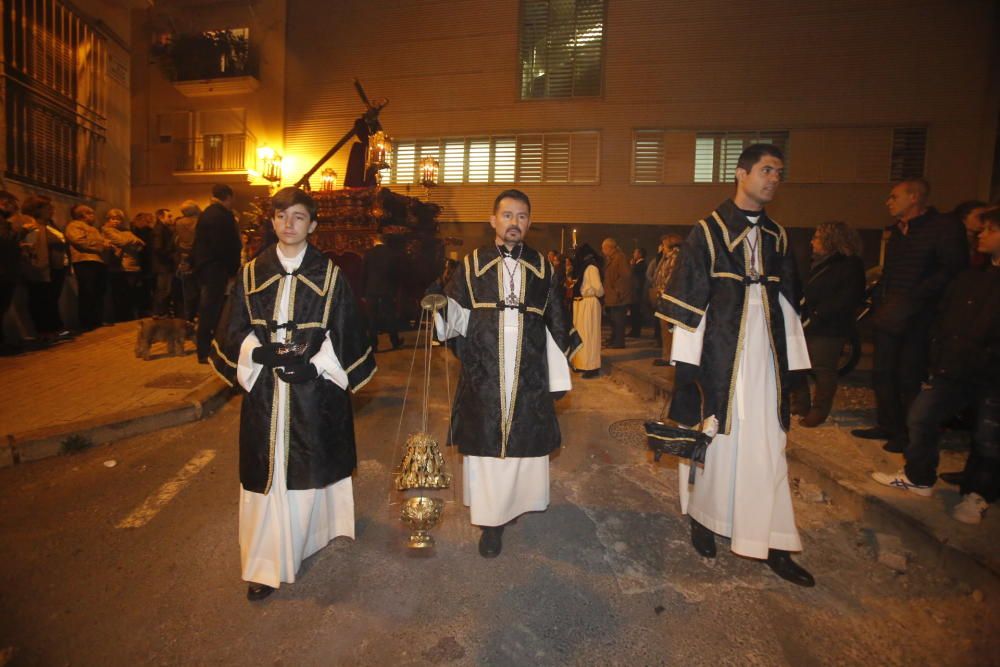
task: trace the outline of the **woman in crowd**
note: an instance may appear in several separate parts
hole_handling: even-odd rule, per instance
[[[577,249],[575,258],[572,263],[575,282],[573,289],[573,323],[584,344],[572,359],[573,369],[583,372],[582,378],[598,377],[601,364],[601,317],[602,305],[599,299],[605,295],[600,275],[601,259],[588,244],[584,244]]]
[[[965,229],[970,257],[970,266],[974,268],[980,268],[986,265],[988,257],[977,250],[978,237],[983,225],[982,214],[993,208],[985,202],[977,200],[969,200],[958,204],[949,215],[962,224]]]
[[[815,427],[824,422],[831,410],[838,382],[838,361],[846,341],[852,332],[858,310],[864,298],[865,274],[859,234],[843,222],[822,222],[817,228],[811,241],[813,260],[809,278],[804,287],[803,320],[815,384],[814,396],[810,402],[808,382],[803,382],[793,390],[792,406],[795,413],[803,416],[799,423],[806,427]]]
[[[24,228],[26,234],[23,244],[23,273],[28,294],[28,310],[39,338],[47,340],[69,335],[63,324],[59,308],[60,299],[69,265],[68,246],[63,232],[57,228],[53,221],[54,208],[50,197],[43,195],[28,196],[22,206],[22,214],[31,218]]]
[[[655,265],[655,269],[652,274],[648,297],[654,312],[661,296],[665,291],[673,271],[676,266],[683,240],[678,234],[665,234],[660,238],[659,258]],[[661,356],[653,361],[654,366],[668,366],[670,361],[672,342],[672,325],[665,320],[656,319],[660,334],[658,338],[661,349]]]
[[[135,316],[137,290],[141,276],[140,254],[145,244],[142,240],[128,229],[125,213],[120,209],[112,209],[107,212],[105,223],[100,231],[110,246],[106,256],[108,271],[108,281],[113,303],[115,320],[119,322],[133,320]]]
[[[134,306],[136,313],[140,318],[151,314],[155,279],[152,268],[152,239],[153,231],[156,221],[154,215],[149,213],[138,213],[133,217],[129,230],[138,237],[144,244],[138,255],[140,270],[138,274],[139,278],[134,291]]]

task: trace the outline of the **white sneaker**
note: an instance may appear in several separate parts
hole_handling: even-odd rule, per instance
[[[983,497],[976,493],[970,493],[963,496],[962,500],[954,509],[952,515],[954,519],[963,523],[975,525],[980,523],[985,512],[989,506]]]
[[[893,474],[874,472],[871,475],[874,480],[881,484],[908,491],[923,497],[930,497],[933,493],[933,487],[925,485],[918,485],[911,482],[906,475],[903,469],[901,469]]]

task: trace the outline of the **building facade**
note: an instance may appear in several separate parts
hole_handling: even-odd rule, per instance
[[[134,49],[133,140],[143,154],[132,159],[143,168],[134,191],[135,201],[161,206],[195,185],[195,175],[170,172],[164,147],[178,136],[204,142],[208,126],[216,136],[233,131],[199,115],[217,109],[241,109],[248,134],[282,157],[282,183],[293,183],[331,147],[365,109],[351,83],[356,76],[372,98],[390,99],[380,118],[395,147],[382,183],[397,191],[441,203],[446,234],[477,242],[490,237],[484,227],[495,193],[510,186],[525,190],[532,197],[538,246],[569,245],[572,231],[591,243],[610,233],[650,248],[663,228],[684,229],[731,193],[736,156],[749,142],[766,141],[781,145],[787,156],[787,180],[770,212],[791,228],[811,228],[823,220],[840,219],[872,231],[888,223],[883,202],[894,179],[924,175],[933,185],[932,201],[941,209],[995,192],[994,168],[998,113],[996,9],[990,0],[923,0],[917,2],[834,0],[693,3],[676,0],[432,0],[383,3],[344,0],[334,3],[288,0],[284,2],[213,3],[171,2],[176,32],[247,28],[261,58],[258,88],[192,98],[150,64],[139,74],[140,49]],[[439,183],[430,189],[420,184],[419,163],[427,156],[440,162]],[[151,39],[156,29],[138,18],[133,23],[136,44]],[[348,152],[345,148],[325,164],[343,177]],[[263,183],[248,169],[238,175],[246,193]],[[186,111],[179,123],[187,135],[161,116]],[[194,169],[207,182],[224,174]]]

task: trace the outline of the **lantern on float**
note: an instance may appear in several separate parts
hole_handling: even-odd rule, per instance
[[[337,173],[331,168],[325,168],[321,173],[321,189],[324,191],[331,191],[336,189],[337,179]]]
[[[440,164],[438,160],[432,157],[424,157],[420,162],[421,183],[424,187],[429,188],[436,186],[438,182],[440,168]]]

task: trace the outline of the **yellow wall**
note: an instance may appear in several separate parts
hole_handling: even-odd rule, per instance
[[[787,129],[792,132],[789,155],[791,176],[769,211],[788,226],[812,226],[826,219],[843,219],[865,228],[887,224],[883,204],[889,181],[869,183],[796,183],[797,148],[808,146],[811,128],[928,126],[926,173],[934,188],[932,199],[941,209],[987,193],[996,130],[997,98],[988,89],[991,80],[990,39],[995,39],[993,4],[987,0],[925,0],[918,2],[839,0],[733,2],[722,0],[607,0],[603,97],[584,100],[519,101],[518,96],[518,1],[434,0],[375,3],[353,0],[330,3],[288,0],[286,152],[300,168],[290,170],[290,183],[335,143],[363,109],[350,83],[359,76],[370,97],[391,99],[381,118],[390,136],[409,138],[596,129],[602,133],[599,185],[526,185],[538,223],[688,225],[730,194],[732,185],[630,185],[631,136],[634,129],[653,127],[687,130]],[[430,196],[444,207],[445,221],[485,221],[494,195],[505,186],[438,186]],[[343,178],[347,149],[329,163]]]

